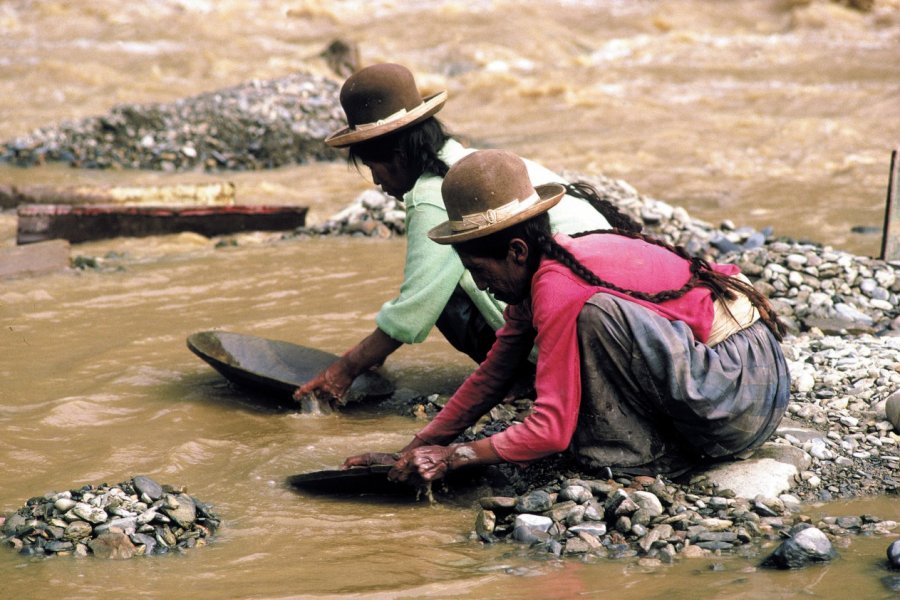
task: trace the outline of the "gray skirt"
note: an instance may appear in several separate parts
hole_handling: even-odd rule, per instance
[[[594,469],[609,467],[615,471],[638,474],[662,474],[674,476],[704,462],[726,458],[761,445],[774,432],[785,411],[790,393],[790,376],[780,345],[768,328],[760,321],[711,347],[696,340],[686,323],[668,320],[638,304],[600,292],[587,301],[577,320],[581,360],[582,396],[578,425],[569,448],[584,466]]]

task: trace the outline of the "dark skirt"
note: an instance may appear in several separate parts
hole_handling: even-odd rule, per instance
[[[577,320],[581,359],[582,398],[578,425],[570,447],[579,461],[593,470],[608,467],[623,473],[677,475],[699,464],[729,457],[757,447],[773,434],[786,409],[790,390],[790,376],[780,345],[768,328],[760,321],[711,347],[697,341],[685,323],[666,319],[637,304],[600,292],[587,301]]]
[[[496,338],[495,333],[461,286],[457,285],[436,323],[437,328],[455,349],[467,355],[479,364],[485,359]]]

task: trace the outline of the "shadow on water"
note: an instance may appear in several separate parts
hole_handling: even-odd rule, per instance
[[[297,406],[291,399],[289,394],[264,392],[252,387],[238,384],[225,379],[218,373],[211,371],[207,373],[191,373],[183,375],[179,381],[162,384],[164,397],[173,397],[203,405],[214,406],[225,409],[240,409],[263,414],[279,414],[296,412]]]

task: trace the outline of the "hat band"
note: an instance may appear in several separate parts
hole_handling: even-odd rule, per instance
[[[521,212],[534,205],[540,199],[536,191],[532,195],[522,200],[515,199],[499,207],[481,212],[463,215],[461,220],[449,220],[450,227],[453,232],[458,233],[486,227],[507,219]]]
[[[363,131],[384,125],[385,124],[396,120],[406,115],[409,112],[405,107],[383,118],[371,123],[365,123],[356,125],[352,128],[356,131]],[[423,103],[412,110],[416,110],[422,106]]]

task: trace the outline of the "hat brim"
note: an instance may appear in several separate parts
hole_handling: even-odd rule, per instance
[[[447,91],[442,91],[431,96],[424,98],[422,104],[401,116],[384,123],[361,129],[348,126],[333,133],[324,140],[327,145],[333,147],[344,147],[379,137],[394,132],[422,121],[438,112],[443,106],[447,98]]]
[[[508,218],[486,226],[461,232],[454,232],[449,220],[431,229],[428,233],[428,237],[433,241],[440,244],[455,244],[486,236],[524,221],[547,211],[560,202],[566,191],[565,186],[555,183],[535,186],[539,199],[530,207]]]

